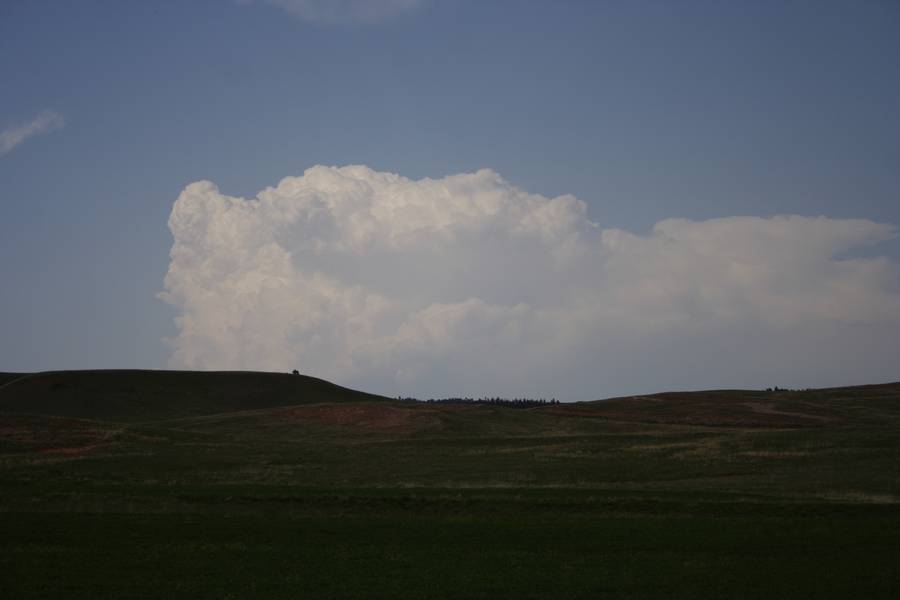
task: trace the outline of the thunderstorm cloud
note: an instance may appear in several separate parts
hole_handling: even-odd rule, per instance
[[[589,220],[585,203],[570,195],[548,198],[520,190],[491,170],[418,181],[360,166],[316,167],[247,199],[228,197],[208,180],[187,185],[176,201],[168,223],[175,240],[162,298],[178,310],[171,367],[193,369],[249,369],[303,372],[386,394],[548,396],[576,399],[678,386],[793,384],[817,376],[816,383],[889,379],[900,336],[900,279],[896,263],[865,249],[896,236],[895,227],[867,220],[793,216],[662,220],[646,235],[601,226]]]

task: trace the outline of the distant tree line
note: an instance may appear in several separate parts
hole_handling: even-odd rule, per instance
[[[404,397],[398,396],[398,400],[445,404],[478,404],[502,406],[512,408],[528,408],[537,406],[552,405],[559,404],[559,401],[554,398],[548,400],[544,398],[537,399],[531,398],[512,398],[490,397],[474,398],[466,397],[431,398],[427,400],[423,400],[413,397]]]

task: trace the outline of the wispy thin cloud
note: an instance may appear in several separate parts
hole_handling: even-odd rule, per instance
[[[391,19],[413,10],[425,4],[426,0],[239,0],[240,3],[248,4],[258,2],[275,6],[304,21],[321,25],[356,24],[377,24]]]
[[[30,121],[14,124],[0,131],[0,155],[8,153],[31,137],[53,131],[62,128],[65,123],[63,115],[51,110],[44,110]]]

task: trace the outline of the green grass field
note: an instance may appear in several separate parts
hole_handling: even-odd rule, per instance
[[[0,598],[766,598],[900,598],[900,384],[794,392],[722,391],[666,394],[524,409],[479,405],[441,405],[388,400],[300,376],[248,373],[107,372],[0,374]]]

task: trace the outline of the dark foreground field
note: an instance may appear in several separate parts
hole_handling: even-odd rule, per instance
[[[503,598],[900,598],[900,384],[795,392],[723,391],[660,395],[524,409],[477,405],[433,405],[382,399],[300,376],[243,373],[73,372],[24,376],[0,374],[0,598]]]

